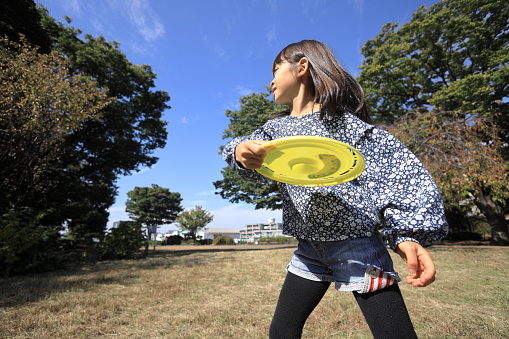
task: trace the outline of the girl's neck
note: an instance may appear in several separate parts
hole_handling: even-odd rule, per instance
[[[294,103],[290,109],[291,113],[289,114],[292,116],[301,116],[313,113],[317,111],[320,111],[321,107],[321,105],[313,101],[309,101],[306,103],[304,103],[296,105]]]
[[[298,116],[305,115],[320,111],[321,105],[315,102],[312,102],[312,101],[302,106],[292,106],[290,109],[290,115],[293,116]]]

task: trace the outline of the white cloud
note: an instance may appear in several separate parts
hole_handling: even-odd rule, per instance
[[[224,106],[225,109],[235,111],[240,109],[240,104],[237,102],[228,102],[230,103],[225,103]]]
[[[214,196],[216,191],[214,190],[210,190],[206,191],[202,191],[197,193],[196,195],[199,196]]]
[[[353,5],[355,8],[357,13],[361,15],[362,15],[363,11],[364,4],[364,0],[349,0],[348,3]]]
[[[64,9],[69,12],[81,16],[82,12],[82,5],[79,0],[62,0],[61,3]]]
[[[268,2],[270,9],[271,12],[273,13],[277,13],[278,9],[277,2],[277,0],[269,0]]]
[[[113,206],[108,209],[108,211],[111,213],[116,213],[125,212],[125,206]]]
[[[270,30],[267,32],[266,37],[267,43],[270,45],[277,44],[276,27],[274,26],[272,26]]]
[[[188,121],[187,117],[182,117],[180,120],[181,123],[183,124],[187,124],[189,123],[189,119]]]
[[[128,18],[138,31],[138,32],[147,42],[151,42],[165,35],[165,28],[156,12],[151,8],[148,0],[128,0],[123,3]]]
[[[145,167],[142,169],[130,175],[137,175],[148,171],[152,169],[156,166],[158,165],[154,165],[151,167]]]
[[[202,207],[207,204],[207,201],[203,200],[194,200],[196,201],[192,201],[186,202],[185,210],[186,209],[192,209],[196,207],[197,206],[202,206]]]
[[[207,34],[202,34],[202,39],[203,45],[207,48],[212,50],[212,51],[217,57],[222,58],[227,54],[225,49],[222,44],[216,41],[212,41]]]
[[[236,88],[238,94],[242,96],[246,96],[253,93],[255,92],[251,89],[241,85],[237,85]]]

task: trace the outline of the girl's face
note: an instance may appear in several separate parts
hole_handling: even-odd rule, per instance
[[[275,102],[279,105],[292,105],[293,101],[297,96],[299,92],[299,83],[297,75],[297,69],[289,61],[283,60],[282,62],[276,65],[273,71],[274,77],[270,84],[271,85],[271,89],[274,95]]]

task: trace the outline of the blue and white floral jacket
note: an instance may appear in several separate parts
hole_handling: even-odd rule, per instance
[[[263,182],[269,180],[255,171],[242,168],[235,159],[234,151],[238,144],[247,140],[271,140],[284,137],[300,135],[313,135],[331,138],[350,144],[360,151],[366,161],[366,169],[360,176],[352,181],[338,185],[322,187],[307,187],[285,184],[280,185],[283,203],[283,232],[296,238],[319,241],[336,241],[371,236],[380,231],[387,245],[393,249],[402,241],[415,241],[427,247],[447,234],[448,227],[445,219],[442,198],[431,176],[416,157],[398,140],[387,132],[366,123],[349,113],[336,117],[325,116],[323,120],[319,120],[319,111],[305,116],[285,116],[270,120],[248,136],[232,139],[223,150],[223,157],[234,170],[246,181]]]

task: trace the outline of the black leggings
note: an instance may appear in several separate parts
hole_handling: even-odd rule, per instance
[[[330,282],[321,282],[313,281],[288,273],[282,288],[272,322],[270,326],[269,335],[270,339],[292,339],[301,338],[302,330],[308,317],[320,301],[330,286]],[[369,326],[374,338],[417,338],[398,285],[394,285],[371,293],[361,294],[353,292],[356,300]]]

